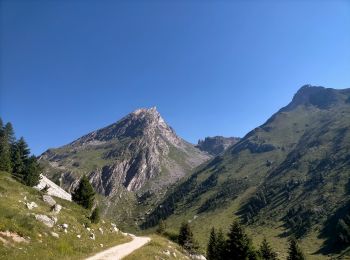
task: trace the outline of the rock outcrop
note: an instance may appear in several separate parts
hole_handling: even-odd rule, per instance
[[[197,145],[196,147],[203,151],[207,152],[212,155],[216,156],[223,153],[227,148],[239,142],[240,138],[236,137],[231,137],[216,136],[212,137],[207,137],[203,140],[199,140]]]
[[[112,196],[117,194],[120,188],[124,188],[129,191],[140,191],[147,186],[147,190],[158,190],[172,184],[184,176],[197,166],[210,158],[208,154],[199,150],[189,143],[177,136],[172,128],[168,126],[154,106],[149,109],[139,109],[128,115],[117,122],[99,130],[90,133],[61,148],[48,150],[40,157],[41,161],[60,173],[50,177],[60,182],[66,189],[71,190],[76,186],[81,175],[86,174],[97,191],[106,196]],[[54,172],[49,170],[47,174]]]

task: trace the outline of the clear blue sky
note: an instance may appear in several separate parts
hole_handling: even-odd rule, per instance
[[[51,147],[61,146],[82,135],[116,121],[136,108],[156,106],[165,119],[180,136],[191,142],[196,142],[200,138],[213,135],[242,136],[255,127],[261,124],[280,108],[288,103],[298,88],[305,84],[321,85],[335,88],[350,88],[350,1],[169,1],[124,1],[0,0],[0,51],[0,110],[3,121],[12,121],[18,137],[23,135],[36,155]]]

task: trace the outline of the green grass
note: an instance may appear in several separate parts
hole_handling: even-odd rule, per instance
[[[112,246],[129,241],[130,239],[118,233],[110,232],[111,222],[107,220],[91,226],[96,236],[96,240],[89,239],[89,232],[84,228],[83,223],[89,222],[87,218],[90,213],[74,203],[56,198],[53,198],[64,207],[59,214],[57,223],[52,229],[37,221],[32,213],[37,214],[52,215],[50,207],[42,201],[40,192],[19,183],[12,178],[10,174],[4,172],[0,172],[0,231],[8,231],[13,232],[25,238],[29,243],[17,243],[7,238],[6,244],[0,241],[0,259],[82,259],[87,256]],[[24,203],[24,197],[30,202],[35,202],[39,207],[32,210],[27,209]],[[69,226],[67,235],[57,226],[66,222]],[[52,231],[59,234],[59,238],[55,238],[50,234]],[[98,228],[104,229],[104,234],[99,233]],[[82,235],[79,240],[76,235]],[[103,248],[99,245],[103,243]]]
[[[180,246],[175,243],[170,241],[163,237],[156,235],[151,235],[151,241],[147,244],[123,259],[126,260],[138,260],[143,259],[141,260],[156,259],[189,259],[188,255],[186,254]]]

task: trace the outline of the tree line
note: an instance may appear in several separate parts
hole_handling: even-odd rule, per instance
[[[22,137],[17,140],[15,134],[12,124],[8,122],[4,125],[2,120],[0,117],[0,170],[11,173],[16,179],[28,186],[34,186],[38,184],[40,180],[40,174],[42,170],[35,156],[31,154],[30,150],[24,138]]]
[[[213,227],[209,237],[209,241],[207,247],[207,260],[222,260],[226,259],[245,260],[277,260],[278,256],[266,239],[265,237],[257,250],[255,249],[252,243],[252,239],[248,236],[243,227],[238,221],[234,221],[230,228],[226,239],[221,229],[217,232]],[[291,238],[289,242],[289,247],[287,260],[302,260],[306,259],[301,249],[298,244],[296,239]]]
[[[212,227],[209,237],[206,254],[208,260],[278,260],[278,256],[265,237],[257,250],[253,245],[252,240],[245,231],[242,225],[237,221],[233,221],[226,236],[221,229],[217,230]],[[195,239],[189,223],[183,222],[180,227],[179,233],[177,239],[178,244],[182,246],[186,251],[193,255],[198,253],[199,246],[197,241]],[[291,238],[289,241],[288,255],[287,260],[305,260],[305,257],[295,238]],[[166,234],[166,223],[161,219],[157,232],[161,234]]]

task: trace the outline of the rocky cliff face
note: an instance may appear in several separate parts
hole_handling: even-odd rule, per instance
[[[197,145],[196,147],[202,151],[208,152],[210,154],[214,156],[216,156],[224,152],[228,147],[233,145],[237,143],[240,139],[241,138],[235,137],[231,137],[215,136],[213,137],[207,137],[203,140],[199,140]]]
[[[61,148],[48,150],[40,157],[40,161],[48,166],[47,174],[69,190],[73,189],[82,174],[86,174],[98,192],[106,196],[112,196],[117,194],[120,187],[133,192],[147,190],[159,190],[173,183],[184,176],[195,167],[207,160],[209,156],[177,136],[173,130],[164,120],[155,108],[139,109],[128,115],[117,122],[106,127],[90,133]]]

